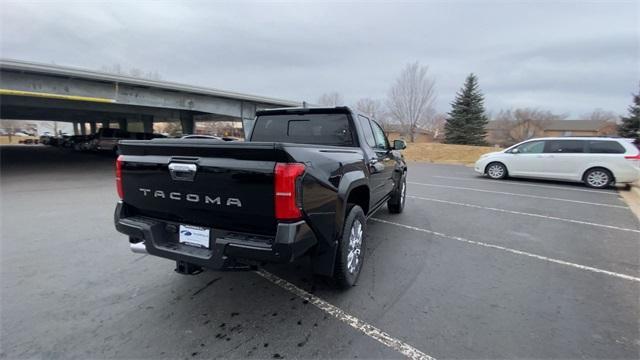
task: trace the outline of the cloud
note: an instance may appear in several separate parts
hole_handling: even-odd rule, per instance
[[[347,3],[183,2],[120,2],[116,3],[16,2],[4,1],[0,15],[0,53],[4,57],[78,66],[95,69],[117,63],[126,68],[134,67],[158,72],[167,80],[270,96],[314,102],[322,92],[340,91],[349,103],[363,97],[384,98],[391,83],[406,63],[417,61],[429,66],[437,82],[439,111],[445,112],[467,74],[473,72],[479,76],[489,109],[495,111],[503,107],[530,106],[578,115],[597,107],[624,113],[632,91],[636,92],[640,75],[639,4],[633,1],[603,2],[550,2],[462,1],[407,3],[351,2]]]

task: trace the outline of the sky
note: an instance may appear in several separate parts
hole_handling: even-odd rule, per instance
[[[640,84],[640,1],[486,1],[352,2],[285,2],[143,1],[109,2],[15,1],[0,0],[0,57],[94,69],[120,64],[121,68],[134,68],[158,72],[164,80],[292,100],[314,102],[325,92],[340,92],[348,105],[366,97],[384,101],[394,80],[408,63],[416,62],[429,67],[429,73],[435,79],[437,92],[436,111],[446,112],[467,75],[472,72],[478,75],[487,110],[494,114],[502,109],[528,107],[562,113],[576,119],[597,108],[624,114]]]

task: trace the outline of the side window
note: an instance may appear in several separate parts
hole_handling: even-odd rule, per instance
[[[518,153],[531,154],[537,154],[542,153],[545,146],[545,141],[532,141],[523,144],[517,147],[518,151]]]
[[[625,148],[616,141],[600,141],[597,140],[593,141],[588,142],[589,153],[610,154],[621,154],[626,152]]]
[[[375,139],[375,148],[385,150],[389,149],[389,145],[385,134],[381,127],[374,121],[371,121],[371,127],[372,127]]]
[[[579,140],[547,140],[546,145],[544,151],[546,153],[583,153],[584,149],[585,141]]]
[[[376,143],[372,129],[369,123],[369,119],[363,116],[359,115],[358,116],[358,121],[363,131],[364,136],[368,146],[372,148],[376,146]]]

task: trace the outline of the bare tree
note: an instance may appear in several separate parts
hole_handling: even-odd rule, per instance
[[[173,136],[173,137],[182,135],[181,124],[177,121],[171,121],[167,122],[154,122],[153,127],[153,131],[156,133],[165,134],[163,135]]]
[[[604,121],[609,122],[617,122],[620,118],[620,116],[613,112],[604,110],[598,108],[589,113],[583,114],[581,118],[588,120]]]
[[[389,91],[387,101],[387,105],[392,119],[400,123],[406,130],[409,133],[412,143],[415,139],[415,134],[417,129],[429,121],[429,119],[435,115],[434,104],[436,98],[435,85],[435,80],[428,75],[428,66],[422,66],[417,62],[412,64],[407,64]]]
[[[378,123],[382,127],[384,131],[390,131],[393,123],[389,113],[385,108],[383,104],[380,100],[368,98],[363,98],[358,100],[355,106],[357,110],[367,115]]]
[[[342,95],[338,92],[334,91],[334,92],[325,93],[320,96],[317,103],[323,106],[340,106],[344,105],[344,101]]]
[[[509,145],[535,137],[543,135],[544,128],[552,121],[566,119],[567,114],[555,114],[549,111],[529,108],[510,110],[500,110],[491,123],[489,136],[488,137],[488,142],[501,145]]]
[[[357,110],[375,119],[381,117],[383,110],[382,104],[379,100],[375,100],[370,98],[363,98],[358,100],[355,106]]]
[[[444,135],[444,127],[447,119],[447,115],[442,113],[438,113],[432,116],[431,116],[424,122],[423,127],[427,130],[431,132],[435,141],[441,141]]]

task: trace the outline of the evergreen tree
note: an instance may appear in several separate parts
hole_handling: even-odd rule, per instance
[[[628,117],[622,117],[622,123],[618,127],[618,132],[620,136],[630,138],[640,139],[640,89],[638,94],[633,94],[633,104],[628,107],[629,115]]]
[[[448,114],[445,126],[445,142],[452,144],[485,145],[486,130],[485,128],[488,122],[484,107],[484,98],[479,88],[477,77],[472,73],[466,78],[465,83],[461,90],[457,93],[456,98],[452,104],[452,109]]]

